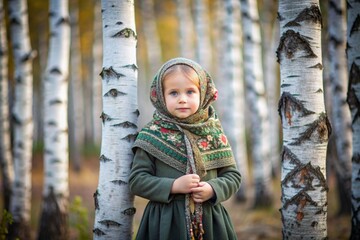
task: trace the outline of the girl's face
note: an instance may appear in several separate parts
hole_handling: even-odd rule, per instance
[[[186,118],[193,114],[198,110],[200,102],[200,94],[198,86],[194,82],[188,78],[180,71],[174,71],[174,72],[165,77],[163,81],[163,88],[166,107],[170,114],[176,117],[181,119]]]

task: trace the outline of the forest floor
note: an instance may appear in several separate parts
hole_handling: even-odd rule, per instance
[[[231,217],[237,233],[239,240],[273,240],[282,239],[282,230],[281,215],[279,210],[281,206],[280,198],[281,194],[280,184],[280,180],[274,180],[274,188],[275,194],[273,206],[265,209],[252,209],[250,200],[248,203],[237,203],[234,199],[230,199],[224,203]],[[98,182],[99,165],[97,157],[87,157],[83,159],[83,167],[79,173],[70,168],[70,202],[72,202],[76,196],[80,196],[82,200],[82,207],[87,208],[88,218],[88,233],[89,239],[92,239],[92,230],[94,218],[94,206],[93,193],[95,192]],[[336,190],[334,187],[334,180],[330,178],[329,183],[328,204],[328,238],[336,240],[349,239],[351,227],[350,216],[336,216],[337,208]],[[43,170],[42,157],[36,156],[33,161],[32,192],[32,207],[31,226],[33,239],[37,239],[36,238],[41,207],[41,198],[43,178]],[[135,200],[136,213],[134,217],[134,232],[136,232],[140,221],[143,210],[148,200],[136,197]],[[79,239],[77,228],[71,225],[71,235],[70,239]],[[0,202],[0,209],[2,209],[2,203]]]

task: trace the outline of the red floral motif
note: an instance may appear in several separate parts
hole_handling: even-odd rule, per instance
[[[156,100],[157,97],[156,90],[154,87],[151,91],[151,98],[155,100]]]
[[[222,134],[220,137],[221,142],[225,145],[227,144],[227,137],[226,136]]]
[[[214,95],[213,99],[216,100],[218,99],[218,92],[217,89],[214,93]]]
[[[161,132],[167,134],[165,133],[170,133],[170,130],[162,127],[160,129]]]

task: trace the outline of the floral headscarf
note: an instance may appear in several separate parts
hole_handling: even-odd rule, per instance
[[[160,69],[154,78],[151,86],[150,99],[156,110],[152,120],[139,133],[133,147],[138,147],[143,149],[163,162],[186,174],[193,173],[197,174],[201,177],[206,176],[206,170],[219,168],[234,165],[235,163],[231,149],[220,122],[211,103],[217,99],[217,91],[213,82],[209,74],[198,64],[190,59],[182,58],[174,58],[165,63]],[[200,105],[197,111],[192,115],[183,119],[176,118],[169,113],[166,107],[165,99],[163,93],[162,84],[164,73],[171,67],[178,64],[183,64],[192,68],[197,74],[199,79],[200,93]],[[197,239],[201,239],[202,234],[200,228],[202,209],[201,204],[195,204],[195,213],[190,211],[191,197],[187,193],[186,200],[186,212],[189,236],[198,235]],[[198,229],[196,234],[192,231]]]

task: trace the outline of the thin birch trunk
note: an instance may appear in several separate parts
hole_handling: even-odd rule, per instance
[[[9,105],[9,98],[8,69],[8,56],[6,31],[5,20],[5,12],[3,2],[3,0],[0,0],[0,161],[2,181],[3,203],[4,209],[10,212],[10,200],[12,193],[12,187],[14,180],[14,169],[11,148],[10,125],[9,118],[10,120]]]
[[[276,59],[276,50],[279,39],[279,23],[275,19],[277,5],[275,0],[265,0],[264,3],[264,16],[263,25],[264,37],[262,43],[264,50],[264,80],[266,91],[268,110],[269,108],[269,122],[270,126],[269,132],[271,141],[270,142],[270,159],[272,166],[272,172],[275,177],[280,176],[280,123],[278,115],[277,103],[279,99],[279,68]]]
[[[242,39],[240,1],[236,0],[227,0],[220,5],[225,14],[221,33],[222,38],[217,41],[223,40],[224,50],[222,54],[222,59],[220,71],[220,76],[217,83],[217,87],[219,91],[219,99],[218,103],[220,107],[217,109],[223,123],[224,130],[228,137],[234,153],[238,168],[242,176],[242,185],[240,189],[236,194],[237,200],[243,201],[247,199],[247,192],[249,175],[248,170],[247,155],[245,131],[244,125],[245,125],[244,113],[245,105],[244,90],[243,75],[243,71],[242,67],[243,63],[242,52]]]
[[[279,109],[283,131],[282,169],[281,175],[282,201],[281,213],[283,226],[283,239],[327,239],[327,193],[328,189],[326,179],[326,151],[331,128],[325,110],[323,87],[322,64],[321,31],[322,19],[318,0],[305,0],[296,2],[289,0],[280,0],[279,7],[280,33],[281,37],[277,53],[281,76],[281,97],[279,103]]]
[[[91,90],[91,109],[90,107],[91,114],[90,121],[91,119],[92,133],[92,144],[96,146],[100,146],[101,140],[101,122],[100,122],[102,98],[101,93],[102,86],[101,85],[101,78],[98,74],[101,72],[102,60],[102,21],[100,11],[101,13],[101,1],[97,0],[94,0],[94,37],[92,49],[92,53],[93,57],[92,62],[93,67],[92,67]]]
[[[9,2],[9,13],[11,38],[14,57],[15,72],[14,76],[15,80],[15,86],[14,103],[12,111],[12,120],[14,131],[13,147],[14,169],[14,174],[15,178],[13,184],[10,206],[10,210],[14,221],[10,228],[9,235],[11,239],[15,238],[28,239],[30,236],[31,190],[31,177],[33,134],[32,103],[33,91],[32,60],[35,54],[31,48],[29,32],[27,4],[26,0],[13,0]]]
[[[262,65],[261,38],[258,11],[256,1],[250,0],[242,0],[241,3],[244,40],[244,67],[246,90],[246,95],[247,105],[250,111],[250,118],[251,124],[250,133],[252,141],[252,150],[253,172],[255,187],[255,192],[254,207],[268,206],[272,204],[273,192],[271,177],[272,168],[271,170],[270,153],[269,116],[266,99]]]
[[[194,15],[195,21],[196,51],[196,55],[195,57],[197,62],[202,66],[209,71],[213,70],[212,69],[212,51],[210,33],[209,18],[209,9],[207,0],[194,0]]]
[[[350,107],[352,123],[353,138],[352,139],[353,146],[352,159],[352,215],[351,219],[352,227],[350,240],[356,240],[360,239],[360,179],[359,175],[360,171],[360,101],[360,25],[359,27],[360,19],[360,2],[356,0],[347,0],[347,21],[348,25],[347,32],[347,47],[349,84],[347,101]]]
[[[179,41],[178,41],[180,52],[180,56],[192,59],[195,57],[194,52],[194,23],[193,18],[191,13],[190,0],[176,0],[177,7],[176,8],[177,16],[179,25],[178,30],[179,28],[179,38],[178,36]]]
[[[50,42],[47,66],[45,71],[44,84],[44,161],[44,176],[43,197],[38,239],[68,239],[68,227],[67,223],[68,213],[69,184],[68,173],[69,162],[68,153],[68,124],[67,120],[68,92],[69,59],[70,51],[70,26],[67,0],[58,1],[56,0],[51,0],[49,8],[50,24]]]
[[[70,12],[71,30],[70,72],[69,79],[69,102],[68,113],[69,121],[68,119],[69,127],[69,144],[70,160],[73,166],[76,171],[81,171],[81,151],[84,145],[85,133],[85,121],[83,112],[84,110],[84,96],[82,76],[81,67],[81,52],[78,16],[79,15],[78,11],[79,11],[78,1],[73,1]]]
[[[100,162],[100,171],[98,187],[94,194],[95,204],[95,208],[94,239],[119,239],[130,240],[132,237],[132,221],[136,210],[134,207],[134,197],[129,191],[128,181],[133,155],[131,148],[137,132],[137,122],[139,113],[137,103],[137,77],[138,69],[136,61],[136,50],[137,38],[135,24],[134,1],[102,0],[103,36],[104,49],[103,64],[103,68],[101,74],[103,85],[103,104],[102,119],[103,123],[102,128],[103,133],[102,138]]]
[[[351,167],[352,145],[351,119],[349,107],[346,101],[348,83],[347,62],[345,51],[346,47],[346,4],[345,0],[329,0],[329,16],[328,20],[329,26],[329,59],[330,63],[329,67],[330,81],[332,96],[332,124],[337,155],[337,160],[335,163],[335,169],[338,180],[339,213],[342,214],[349,214],[351,211]]]

